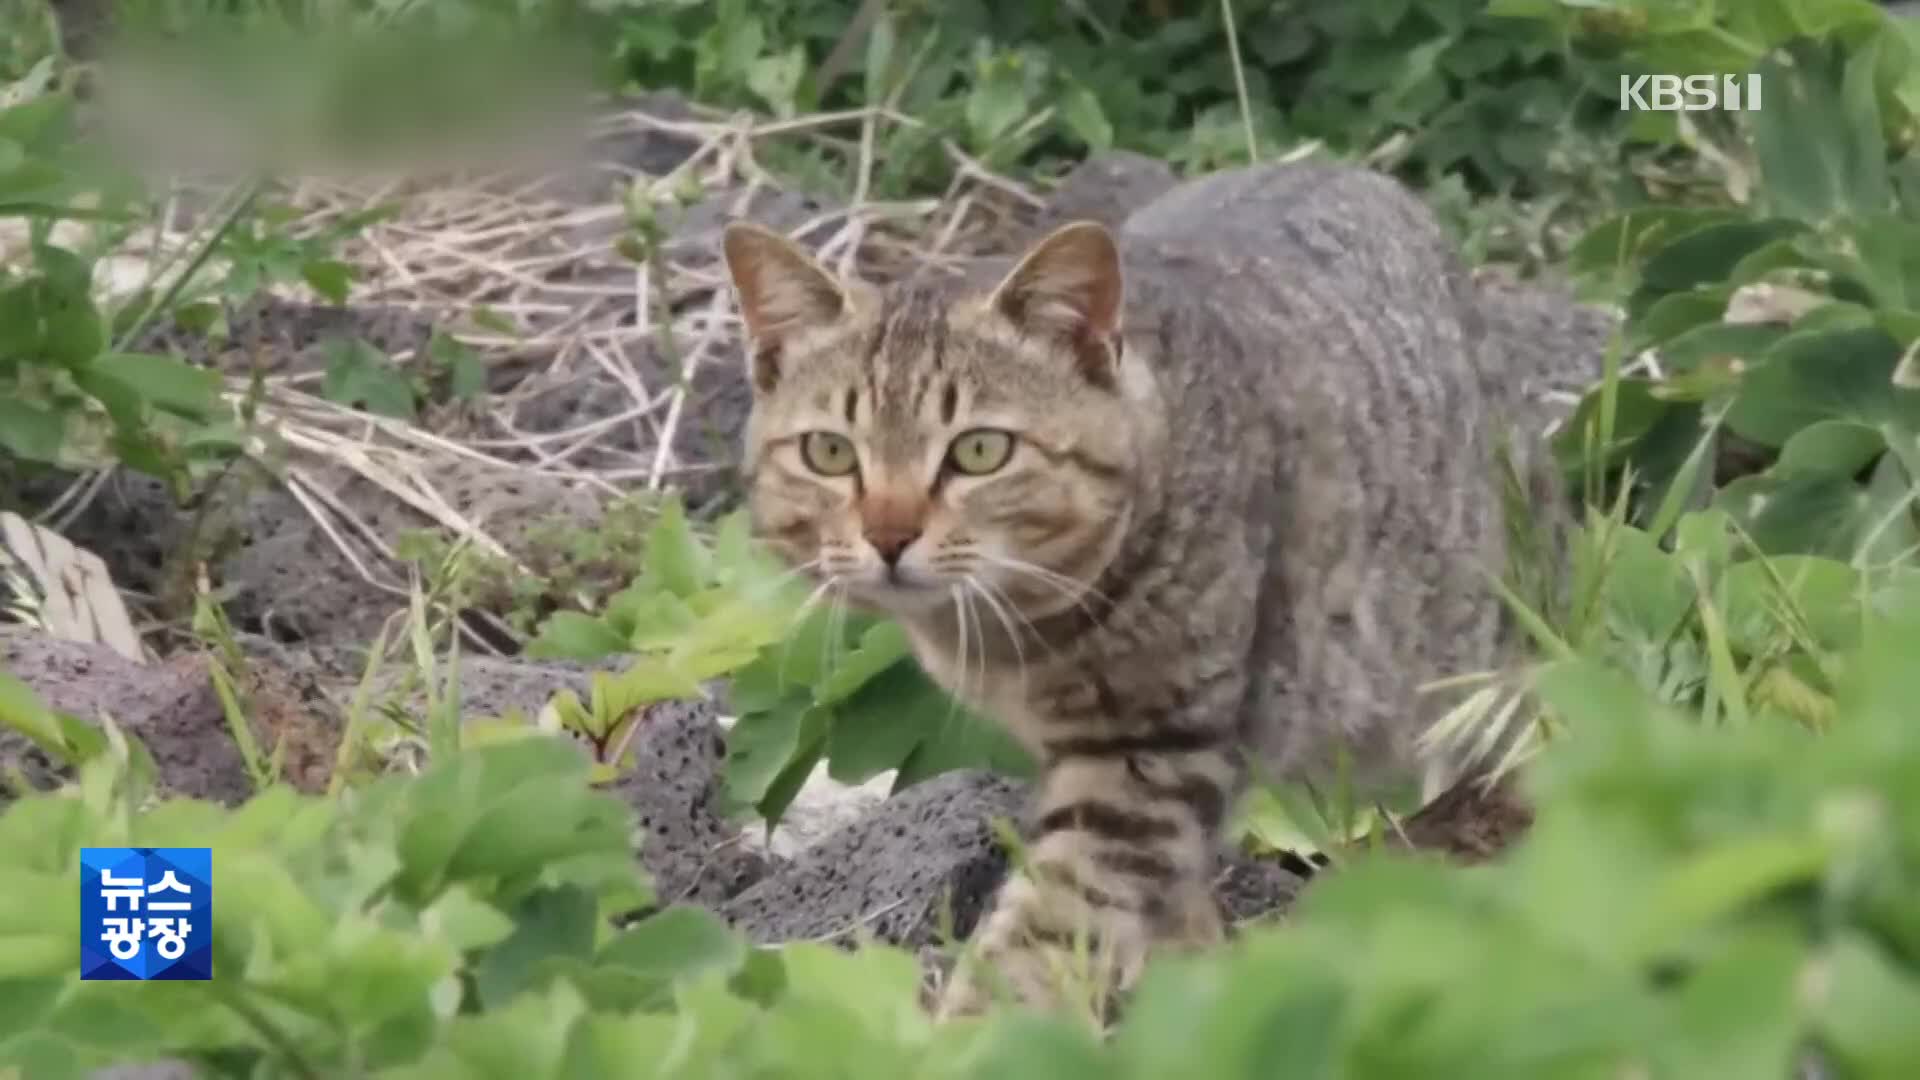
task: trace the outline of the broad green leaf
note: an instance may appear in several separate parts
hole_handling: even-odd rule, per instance
[[[1646,259],[1682,236],[1710,226],[1743,221],[1743,216],[1730,211],[1711,209],[1658,206],[1633,209],[1591,228],[1569,252],[1569,266],[1575,274],[1592,279],[1610,280],[1621,271],[1628,272],[1630,283]]]
[[[593,898],[580,888],[544,888],[528,894],[509,912],[513,925],[511,933],[487,950],[473,969],[474,990],[483,1006],[494,1009],[529,991],[540,989],[571,964],[589,964],[595,947],[594,921],[596,914]]]
[[[345,263],[331,259],[316,259],[303,263],[300,268],[302,278],[324,299],[334,304],[343,304],[347,301],[353,278],[353,269]]]
[[[691,597],[703,587],[707,572],[706,551],[692,531],[679,496],[673,495],[666,499],[660,509],[660,514],[648,536],[644,566],[649,578],[683,599]]]
[[[421,913],[422,926],[443,937],[457,949],[462,951],[483,948],[496,944],[510,935],[516,929],[513,921],[493,906],[477,898],[466,885],[454,885],[444,892],[435,903]]]
[[[1727,361],[1739,361],[1750,366],[1787,332],[1783,328],[1762,324],[1730,324],[1717,321],[1717,314],[1715,321],[1695,326],[1660,343],[1660,359],[1669,373],[1685,373],[1707,366],[1724,366]]]
[[[1821,1038],[1849,1072],[1864,1076],[1898,1076],[1911,1074],[1920,1064],[1920,1028],[1912,1020],[1920,1011],[1920,983],[1910,965],[1897,964],[1873,939],[1857,932],[1843,934],[1814,960],[1817,979],[1811,986],[1811,1008]]]
[[[896,793],[924,780],[951,770],[983,768],[1020,778],[1033,776],[1038,766],[1031,754],[999,722],[976,715],[966,709],[937,706],[933,715],[923,718],[928,729],[924,738],[900,765],[892,791]]]
[[[1716,948],[1700,959],[1673,993],[1662,995],[1668,1037],[1658,1041],[1653,1055],[1668,1075],[1734,1080],[1767,1075],[1791,1075],[1800,1046],[1800,981],[1807,959],[1807,946],[1783,920],[1768,920],[1756,926],[1730,927]]]
[[[803,719],[811,708],[803,701],[787,703],[767,711],[739,716],[728,734],[725,783],[729,801],[742,806],[756,805],[799,748]]]
[[[900,664],[914,665],[904,630],[894,620],[883,620],[874,623],[862,633],[858,645],[838,659],[824,680],[815,688],[814,699],[816,704],[827,706],[836,705],[857,693],[877,676]]]
[[[428,343],[428,354],[432,360],[447,371],[449,382],[449,393],[455,401],[475,401],[487,392],[487,363],[476,350],[451,335],[436,332]]]
[[[973,85],[965,101],[964,112],[973,152],[984,153],[999,139],[1010,131],[1028,115],[1030,109],[1025,79],[1016,54],[1002,54],[982,61],[977,67]]]
[[[802,711],[799,729],[793,738],[795,748],[752,807],[770,829],[782,820],[785,811],[812,777],[819,763],[827,754],[829,733],[833,719],[828,709],[815,708]]]
[[[1723,487],[1714,497],[1714,506],[1727,512],[1762,550],[1770,553],[1815,555],[1845,560],[1852,557],[1866,524],[1861,513],[1865,507],[1857,488],[1837,483],[1825,476],[1781,476],[1765,473],[1740,478]]]
[[[527,648],[527,654],[534,659],[563,659],[589,661],[626,653],[630,644],[603,621],[579,612],[561,611],[550,617]]]
[[[61,463],[66,431],[66,416],[62,410],[33,404],[13,398],[0,398],[0,447],[21,458],[49,463]]]
[[[747,942],[706,910],[676,904],[640,920],[609,941],[597,953],[584,980],[589,1000],[601,1007],[625,1010],[662,1007],[671,1003],[674,988],[710,974],[731,975],[743,965],[748,951]]]
[[[1761,171],[1760,194],[1775,212],[1804,222],[1821,223],[1841,214],[1875,214],[1889,209],[1890,197],[1878,104],[1872,85],[1880,51],[1877,41],[1848,57],[1832,43],[1802,44],[1792,50],[1789,64],[1769,57],[1756,67],[1765,84],[1763,108],[1752,112],[1754,144]]]
[[[1850,420],[1822,420],[1802,428],[1785,441],[1772,472],[1779,477],[1823,477],[1835,482],[1847,482],[1887,450],[1885,435],[1876,427]]]
[[[1098,97],[1086,87],[1076,82],[1069,85],[1063,95],[1061,103],[1061,118],[1071,132],[1086,145],[1091,153],[1103,153],[1112,146],[1114,138],[1113,126],[1105,114]]]
[[[321,393],[331,401],[347,406],[364,408],[371,412],[401,419],[412,419],[415,409],[415,394],[411,382],[386,355],[359,338],[329,343],[325,350],[327,363]]]
[[[1810,632],[1818,645],[1831,650],[1852,644],[1858,638],[1860,574],[1852,567],[1836,560],[1785,555],[1743,562],[1730,568],[1722,579],[1722,612],[1734,645],[1753,655],[1779,636],[1777,629],[1786,619]]]
[[[1660,294],[1645,290],[1629,300],[1631,323],[1628,353],[1635,354],[1680,335],[1719,324],[1733,291],[1733,285],[1722,283]]]
[[[1630,632],[1641,643],[1654,644],[1666,641],[1693,606],[1690,583],[1683,565],[1672,555],[1660,549],[1654,539],[1636,528],[1622,527],[1617,534],[1606,602],[1620,630]]]
[[[1632,308],[1643,311],[1660,297],[1704,286],[1724,286],[1740,261],[1768,245],[1790,238],[1806,228],[1800,222],[1783,220],[1757,220],[1709,224],[1677,236],[1648,259],[1641,269],[1639,287],[1629,303]]]
[[[70,764],[78,763],[67,759],[73,749],[67,745],[61,725],[53,710],[46,705],[31,688],[7,672],[0,671],[0,723],[24,735],[43,749]]]
[[[911,752],[931,732],[959,717],[959,706],[933,685],[912,661],[901,661],[891,666],[834,709],[828,748],[829,775],[838,782],[857,785],[884,771],[900,767]]]
[[[107,344],[105,322],[91,298],[91,274],[76,256],[55,247],[40,247],[35,254],[40,273],[0,289],[0,354],[10,362],[37,362],[72,369],[91,361]]]
[[[191,419],[206,419],[217,409],[222,382],[218,374],[169,356],[119,353],[105,353],[93,358],[76,377],[83,385],[95,390],[101,381],[109,382],[151,406]]]
[[[806,52],[802,45],[796,44],[785,52],[756,58],[749,66],[746,81],[750,89],[779,117],[791,117],[796,110],[799,87],[808,67]]]
[[[1779,447],[1803,428],[1823,420],[1847,420],[1874,426],[1889,424],[1920,431],[1920,390],[1895,387],[1890,379],[1901,354],[1899,344],[1877,326],[1857,329],[1799,331],[1780,341],[1746,377],[1727,417],[1728,427],[1742,437],[1765,446]]]

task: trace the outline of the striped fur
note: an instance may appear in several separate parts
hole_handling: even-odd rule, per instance
[[[1479,329],[1467,278],[1424,208],[1390,180],[1353,168],[1299,163],[1221,173],[1181,185],[1134,214],[1117,235],[1122,300],[1114,329],[1101,264],[1105,230],[1053,234],[1020,263],[947,285],[838,283],[772,235],[738,225],[728,233],[727,260],[754,337],[756,396],[745,452],[756,529],[789,559],[860,604],[897,615],[930,676],[1010,727],[1044,761],[1026,856],[974,936],[979,960],[949,986],[943,1012],[979,1009],[996,974],[1028,1002],[1054,1001],[1076,940],[1104,965],[1099,979],[1126,986],[1153,946],[1212,942],[1222,931],[1209,889],[1223,817],[1253,768],[1278,777],[1324,777],[1344,754],[1363,783],[1403,779],[1421,768],[1412,741],[1440,705],[1415,694],[1421,682],[1496,662],[1498,615],[1478,576],[1502,556],[1489,461],[1492,421],[1510,408],[1500,380],[1479,365]],[[979,426],[1013,431],[1017,448],[1000,471],[976,478],[941,464],[954,435]],[[852,440],[860,461],[850,476],[822,477],[806,464],[800,433],[822,429]],[[878,513],[915,536],[892,573],[866,538]],[[768,295],[809,311],[753,310]]]

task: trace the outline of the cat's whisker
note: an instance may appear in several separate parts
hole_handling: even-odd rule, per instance
[[[1091,596],[1111,605],[1110,598],[1093,586],[1047,568],[1012,557],[982,552],[979,557],[988,563],[1021,575],[1052,589],[1090,618],[1098,618],[1086,602],[1086,597]]]
[[[830,671],[837,668],[844,654],[848,607],[845,590],[840,590],[835,593],[834,602],[829,621],[829,632],[827,640],[827,659],[828,665],[824,670]]]
[[[971,638],[969,632],[969,608],[966,595],[960,584],[948,587],[956,619],[956,641],[957,667],[956,690],[950,697],[950,719],[959,699],[969,696],[967,684]]]
[[[965,586],[979,594],[993,612],[996,619],[1001,625],[1015,651],[1018,672],[1023,694],[1027,686],[1027,665],[1021,640],[1021,628],[1012,621],[1017,620],[1031,630],[1031,624],[1015,612],[1011,613],[993,593],[990,586],[969,573],[962,579]]]
[[[988,655],[986,630],[970,595],[963,590],[962,594],[970,613],[969,622],[976,646],[976,679],[973,692],[968,701],[970,707],[970,702],[982,700],[988,691],[989,667],[991,661]]]
[[[1019,626],[1027,631],[1035,641],[1057,659],[1059,655],[1058,650],[1041,634],[1033,622],[1021,612],[1003,587],[986,578],[970,574],[969,577],[981,588],[989,592],[1004,605],[1005,611]]]

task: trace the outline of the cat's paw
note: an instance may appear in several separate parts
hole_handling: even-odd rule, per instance
[[[1134,912],[1090,906],[1058,889],[1042,889],[1023,875],[1010,880],[991,913],[979,927],[939,998],[934,1015],[940,1020],[979,1015],[1000,1000],[1043,1011],[1065,1010],[1100,1022],[1109,1015],[1115,998],[1132,987],[1144,966],[1154,938],[1143,920]]]

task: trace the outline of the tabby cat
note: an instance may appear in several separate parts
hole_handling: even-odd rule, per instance
[[[1223,934],[1210,886],[1223,819],[1248,776],[1327,778],[1342,759],[1362,784],[1400,780],[1439,766],[1416,753],[1415,738],[1438,706],[1416,690],[1423,681],[1496,662],[1498,614],[1481,573],[1502,558],[1503,540],[1489,457],[1503,383],[1479,361],[1479,323],[1468,278],[1427,210],[1395,182],[1356,167],[1302,162],[1249,167],[1186,182],[1140,209],[1117,232],[1091,221],[1064,225],[1021,256],[963,280],[875,285],[832,275],[783,237],[748,223],[728,227],[722,250],[747,331],[754,401],[742,455],[754,528],[783,558],[856,604],[896,616],[929,676],[1024,740],[1043,764],[1023,859],[974,933],[974,959],[946,986],[942,1014],[979,1011],[997,984],[1036,1005],[1059,1000],[1061,977],[1090,944],[1108,986],[1129,986],[1151,948],[1209,943]]]

